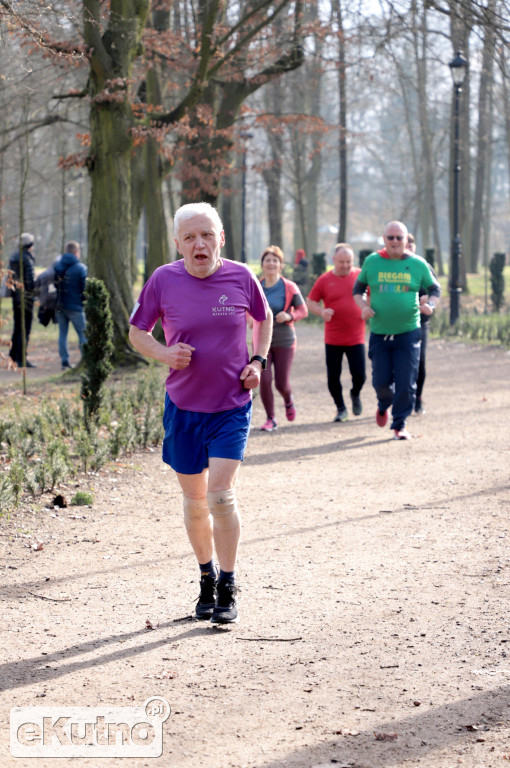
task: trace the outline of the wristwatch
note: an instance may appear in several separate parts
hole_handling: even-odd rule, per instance
[[[263,358],[262,356],[258,355],[254,355],[250,358],[249,363],[252,363],[253,361],[257,361],[261,362],[262,370],[266,370],[267,366],[267,358]]]

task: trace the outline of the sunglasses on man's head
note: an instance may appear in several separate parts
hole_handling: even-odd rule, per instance
[[[402,241],[404,239],[402,235],[386,235],[387,239],[391,241],[395,239],[398,241]]]

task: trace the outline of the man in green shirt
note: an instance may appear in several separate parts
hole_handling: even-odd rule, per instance
[[[372,363],[372,381],[378,400],[376,423],[383,428],[388,420],[388,408],[392,406],[392,426],[397,440],[409,439],[410,435],[406,428],[406,421],[414,406],[421,342],[420,313],[431,315],[440,298],[440,288],[426,261],[406,250],[408,229],[400,221],[392,221],[386,227],[384,234],[385,248],[367,256],[353,289],[354,300],[360,308],[364,319],[370,319],[369,357]],[[370,289],[370,305],[366,300],[366,289]],[[420,289],[426,290],[427,294],[419,298]]]

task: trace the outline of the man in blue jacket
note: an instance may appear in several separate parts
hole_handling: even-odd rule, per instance
[[[83,300],[87,272],[87,268],[80,260],[80,245],[76,242],[72,241],[66,244],[64,253],[54,264],[55,280],[55,285],[57,289],[57,309],[56,316],[59,327],[59,353],[63,370],[71,368],[68,351],[67,342],[69,322],[71,322],[77,334],[81,351],[86,340],[85,335],[85,318],[83,306]]]

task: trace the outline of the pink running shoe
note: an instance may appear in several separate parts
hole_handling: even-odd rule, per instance
[[[387,410],[383,412],[379,411],[379,409],[377,409],[376,414],[376,422],[379,427],[383,427],[387,424],[388,418],[388,414]]]
[[[394,439],[397,440],[407,440],[411,439],[411,435],[405,427],[403,427],[399,430],[394,430]]]
[[[271,432],[277,429],[277,423],[275,419],[271,419],[267,419],[265,423],[261,426],[260,430],[262,431]]]
[[[293,402],[292,400],[289,404],[285,404],[286,413],[286,417],[288,421],[294,421],[296,417],[296,410]]]

